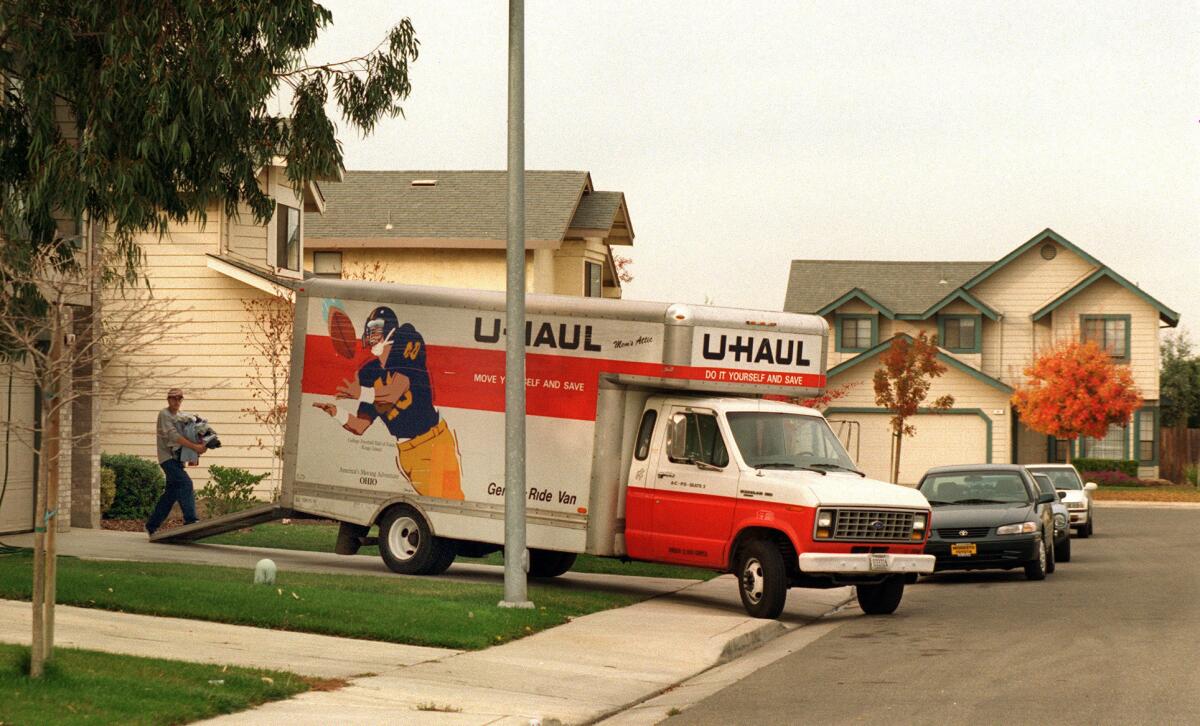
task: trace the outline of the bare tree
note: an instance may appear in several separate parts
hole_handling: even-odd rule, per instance
[[[32,385],[42,400],[42,418],[32,425],[32,437],[24,437],[38,457],[34,539],[32,677],[40,677],[53,648],[56,587],[56,527],[58,516],[60,463],[63,450],[92,432],[76,436],[62,430],[62,414],[77,398],[98,392],[106,398],[122,401],[152,372],[162,372],[156,362],[137,354],[169,324],[167,306],[149,304],[151,292],[142,286],[107,285],[102,271],[112,262],[105,257],[118,247],[109,240],[102,240],[92,248],[90,264],[81,266],[77,260],[65,260],[49,246],[16,262],[0,255],[0,349],[14,378]],[[99,290],[113,303],[106,306],[103,320],[86,335],[76,335],[74,323],[80,317],[94,314],[93,302],[100,297]],[[85,385],[80,386],[80,370],[89,371]],[[10,420],[5,425],[9,431],[22,425]]]

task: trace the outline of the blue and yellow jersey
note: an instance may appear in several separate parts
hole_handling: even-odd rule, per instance
[[[400,373],[410,380],[410,389],[395,403],[376,402],[372,404],[359,403],[358,416],[372,422],[377,418],[381,418],[392,435],[399,439],[409,439],[424,433],[436,425],[440,418],[432,402],[432,389],[426,364],[426,352],[423,338],[411,324],[405,323],[398,328],[392,338],[392,346],[384,367],[376,357],[359,369],[358,383],[365,388],[372,387],[378,382],[386,382],[388,376]]]

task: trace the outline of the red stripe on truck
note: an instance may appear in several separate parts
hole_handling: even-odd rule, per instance
[[[805,388],[824,388],[824,375],[797,373],[773,374],[747,370],[686,366],[675,366],[610,359],[528,353],[526,357],[527,411],[529,415],[592,421],[596,417],[597,386],[601,373],[685,380],[704,380]],[[436,406],[441,407],[500,412],[504,410],[505,352],[498,350],[429,345],[426,356]],[[332,396],[343,381],[356,379],[358,368],[370,357],[364,352],[352,360],[337,355],[328,336],[308,335],[306,341],[301,389],[304,393]],[[779,376],[779,380],[767,382],[767,375]]]

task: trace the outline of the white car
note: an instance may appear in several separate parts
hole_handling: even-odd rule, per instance
[[[1056,490],[1062,493],[1062,501],[1068,509],[1070,526],[1079,538],[1086,538],[1094,532],[1094,520],[1093,493],[1098,487],[1095,483],[1089,482],[1084,484],[1077,470],[1071,464],[1038,464],[1025,466],[1032,472],[1045,475],[1050,478]]]

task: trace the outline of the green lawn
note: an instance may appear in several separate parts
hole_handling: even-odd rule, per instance
[[[238,711],[266,702],[283,699],[310,688],[302,677],[283,672],[118,655],[82,650],[56,648],[43,679],[28,678],[29,647],[0,644],[0,724],[180,724]]]
[[[206,538],[201,542],[216,544],[225,544],[282,549],[329,552],[333,552],[338,525],[306,523],[268,523],[229,533]],[[580,555],[572,569],[576,572],[706,580],[717,576],[714,571],[690,567],[665,565],[640,562],[623,562],[617,559],[584,555]],[[502,556],[497,553],[484,558],[458,558],[455,562],[502,565]],[[378,556],[378,547],[372,546],[360,549],[360,555]],[[378,533],[373,529],[372,536]]]
[[[197,565],[83,560],[60,556],[58,568],[58,603],[149,615],[178,617],[401,643],[463,649],[479,649],[561,624],[573,617],[637,602],[638,596],[534,584],[528,589],[537,609],[502,609],[495,606],[502,596],[502,586],[456,582],[445,579],[334,575],[280,571],[275,586],[254,585],[252,570]],[[32,555],[25,553],[0,557],[0,598],[30,600]]]

